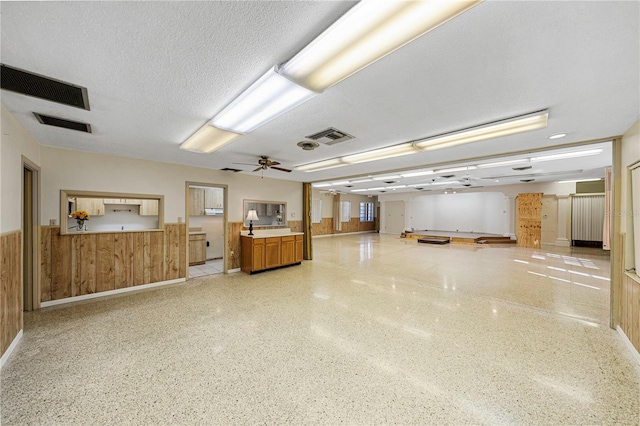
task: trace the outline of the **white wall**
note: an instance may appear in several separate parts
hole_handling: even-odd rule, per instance
[[[625,132],[622,138],[621,151],[621,197],[621,211],[616,213],[620,215],[620,233],[626,233],[624,242],[625,250],[625,259],[623,259],[625,269],[630,268],[634,266],[634,239],[633,214],[640,214],[640,212],[634,212],[632,200],[631,181],[631,173],[628,169],[629,166],[634,164],[640,160],[640,121],[638,119],[630,129]],[[639,265],[635,265],[637,272]]]
[[[506,212],[503,216],[505,221],[502,228],[506,231],[495,233],[504,234],[515,234],[515,199],[519,193],[533,193],[540,192],[544,194],[553,194],[565,196],[575,193],[576,183],[543,182],[539,183],[494,186],[482,188],[459,190],[459,194],[445,194],[448,195],[463,195],[494,193],[500,193],[505,201],[504,206]],[[446,195],[441,191],[401,193],[385,194],[377,196],[380,203],[380,230],[386,229],[384,205],[385,201],[405,201],[405,212],[411,212],[411,205],[415,199],[426,196]],[[405,214],[405,222],[403,228],[420,228],[412,224],[411,214]],[[488,207],[488,212],[483,211],[482,215],[489,216],[496,214],[497,206]],[[445,230],[464,229],[456,226],[453,221],[451,225],[447,224]],[[486,208],[479,205],[473,205],[472,210],[473,214],[481,214],[475,210]],[[432,204],[431,207],[424,207],[424,213],[434,215]],[[485,229],[480,232],[491,232]],[[491,223],[492,227],[497,225]]]
[[[15,231],[21,229],[22,177],[23,173],[22,160],[23,155],[36,165],[40,165],[40,145],[36,140],[15,118],[5,107],[1,104],[0,149],[0,233]]]
[[[222,258],[224,253],[224,221],[223,216],[190,216],[189,221],[189,228],[201,228],[206,234],[206,239],[209,243],[209,245],[206,249],[206,258],[209,259]]]
[[[288,220],[302,220],[302,183],[293,182],[214,170],[79,151],[41,146],[42,184],[42,223],[48,225],[50,219],[56,219],[59,224],[60,189],[165,195],[165,223],[177,222],[179,217],[185,220],[185,181],[213,184],[228,184],[228,220],[232,222],[243,222],[243,199],[263,199],[287,202]]]

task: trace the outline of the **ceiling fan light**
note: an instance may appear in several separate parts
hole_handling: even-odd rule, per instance
[[[275,118],[315,96],[316,93],[298,85],[276,72],[272,67],[261,77],[215,116],[211,119],[211,124],[219,128],[242,134],[248,133],[260,126]]]
[[[464,1],[388,1],[384,2],[364,0],[357,4],[291,59],[279,68],[279,72],[303,86],[317,92],[321,92],[417,38],[478,4],[482,0]]]
[[[533,113],[479,126],[464,130],[421,140],[415,142],[415,146],[419,149],[427,151],[485,140],[497,138],[539,129],[546,128],[548,123],[548,110]]]
[[[242,135],[217,128],[209,124],[206,124],[187,139],[187,140],[180,145],[180,148],[186,150],[201,153],[210,153],[225,146],[225,145],[242,136]]]

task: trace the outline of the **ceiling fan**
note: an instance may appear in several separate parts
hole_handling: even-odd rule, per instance
[[[280,165],[280,162],[270,160],[268,156],[263,156],[259,157],[258,163],[258,167],[252,171],[255,172],[268,170],[269,168],[280,171],[290,173],[292,170],[276,166]],[[249,165],[253,166],[257,164],[249,163],[232,163],[234,164]]]

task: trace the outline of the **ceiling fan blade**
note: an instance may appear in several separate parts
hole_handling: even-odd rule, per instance
[[[252,172],[256,172],[262,170],[263,170],[262,166],[261,166],[257,168],[252,171]]]
[[[280,165],[280,163],[276,161],[268,161],[268,166],[275,166]]]
[[[277,170],[284,172],[290,172],[293,170],[277,167],[271,167],[272,169]]]

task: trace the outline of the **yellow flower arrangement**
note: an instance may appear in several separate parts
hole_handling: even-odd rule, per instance
[[[90,219],[90,215],[84,210],[79,210],[72,212],[70,215],[71,218],[79,220],[88,220]]]

